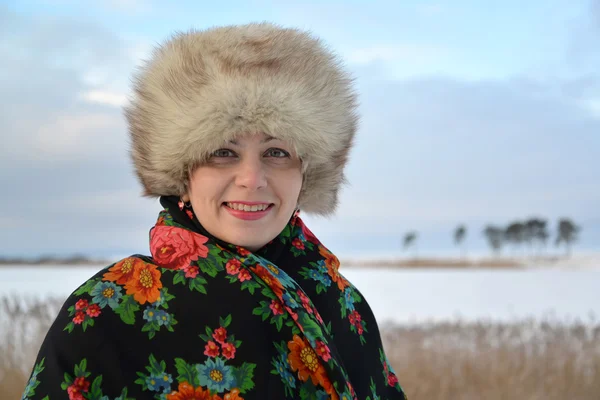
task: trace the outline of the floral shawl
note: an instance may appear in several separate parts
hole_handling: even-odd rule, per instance
[[[269,399],[407,399],[385,354],[376,321],[364,297],[338,270],[339,260],[309,231],[296,212],[278,237],[256,253],[220,241],[205,232],[191,211],[173,206],[175,202],[164,200],[166,204],[150,234],[151,256],[133,255],[105,268],[80,286],[66,301],[43,343],[22,399],[90,399],[99,400],[152,399],[175,400],[207,399],[214,400]]]

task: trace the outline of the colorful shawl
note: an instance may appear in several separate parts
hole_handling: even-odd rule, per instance
[[[386,357],[374,315],[363,296],[338,270],[339,260],[310,232],[296,212],[279,236],[262,249],[254,253],[211,237],[201,226],[190,209],[179,209],[171,197],[162,200],[165,206],[150,234],[151,257],[134,255],[105,268],[75,290],[65,303],[44,341],[22,399],[89,399],[98,400],[153,399],[174,400],[209,399],[213,400],[272,399],[407,399]]]

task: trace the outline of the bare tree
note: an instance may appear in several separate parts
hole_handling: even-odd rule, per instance
[[[535,218],[531,218],[525,222],[524,235],[524,241],[529,244],[533,255],[535,255],[536,246],[538,250],[539,255],[546,246],[547,240],[549,236],[547,229],[547,220]]]
[[[563,218],[559,220],[557,235],[555,242],[555,244],[557,247],[564,242],[566,247],[566,256],[570,258],[571,252],[571,246],[573,242],[577,241],[578,237],[578,233],[580,232],[581,228],[573,223],[570,219]]]
[[[513,244],[515,251],[525,240],[525,226],[522,222],[513,222],[508,225],[504,232],[504,237],[505,241]]]
[[[489,225],[484,229],[483,233],[487,240],[489,245],[494,253],[497,255],[501,252],[504,242],[504,229],[491,225]]]
[[[536,239],[537,239],[541,249],[540,252],[544,252],[546,250],[547,246],[547,242],[550,235],[547,228],[547,221],[545,220],[539,220],[539,224],[538,228],[536,232]]]
[[[405,234],[403,242],[403,249],[406,250],[410,247],[413,246],[415,251],[415,257],[416,259],[418,253],[417,250],[416,240],[418,235],[416,231],[412,231]]]
[[[455,229],[454,234],[454,239],[455,245],[460,246],[462,245],[461,254],[462,252],[462,258],[465,258],[466,254],[466,246],[464,242],[466,235],[467,230],[465,226],[466,225],[460,225]]]

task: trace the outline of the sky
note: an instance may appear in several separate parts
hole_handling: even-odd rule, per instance
[[[348,185],[343,189],[337,214],[329,219],[304,215],[305,221],[325,245],[340,256],[405,255],[401,242],[406,231],[418,231],[418,255],[459,254],[452,233],[459,223],[467,226],[466,246],[472,254],[488,252],[482,233],[487,224],[503,225],[531,217],[546,217],[553,237],[558,219],[567,216],[582,228],[575,251],[600,251],[600,26],[600,0],[549,0],[489,2],[471,1],[227,1],[208,5],[193,1],[178,1],[176,5],[148,0],[32,1],[0,1],[0,256],[64,255],[78,253],[103,257],[148,252],[148,233],[161,209],[157,200],[143,198],[128,155],[129,138],[122,110],[130,93],[132,73],[149,57],[153,48],[177,31],[262,21],[309,30],[340,56],[356,83],[360,104],[360,126],[347,169]]]

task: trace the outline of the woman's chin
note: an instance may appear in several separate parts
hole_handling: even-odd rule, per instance
[[[222,239],[225,241],[234,245],[242,247],[253,252],[261,248],[271,240],[255,240],[249,241],[248,238],[251,237],[256,238],[261,234],[258,232],[243,232],[243,234],[228,237],[230,239]]]

